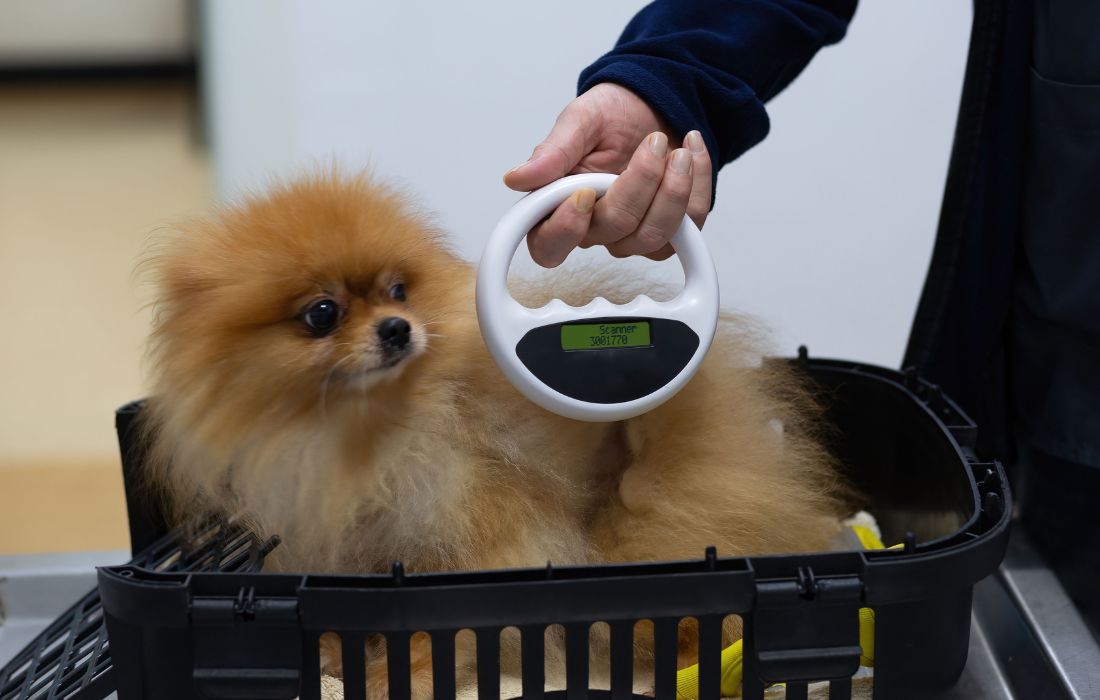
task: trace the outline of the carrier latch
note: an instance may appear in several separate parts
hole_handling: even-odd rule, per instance
[[[859,669],[860,654],[858,610],[861,604],[863,585],[857,576],[816,576],[811,566],[800,566],[795,579],[757,582],[757,602],[752,621],[752,644],[748,652],[753,655],[757,674],[764,683],[791,681],[817,681],[850,677]]]
[[[302,642],[297,598],[258,597],[254,586],[243,586],[232,596],[195,596],[191,602],[193,677],[195,692],[199,697],[223,700],[246,697],[267,700],[288,700],[297,697],[301,674]]]

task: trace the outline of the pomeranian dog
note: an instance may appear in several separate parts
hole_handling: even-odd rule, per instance
[[[155,245],[146,261],[157,288],[150,353],[154,388],[145,413],[151,482],[165,495],[169,514],[179,523],[208,514],[242,514],[259,536],[282,536],[266,568],[281,571],[386,572],[396,560],[412,572],[699,558],[709,544],[723,556],[825,549],[846,509],[844,484],[817,438],[820,412],[794,376],[776,363],[761,364],[759,343],[744,321],[727,317],[701,370],[677,396],[644,416],[613,424],[577,422],[550,413],[524,399],[497,370],[482,342],[474,309],[474,269],[449,250],[442,235],[402,195],[369,179],[329,173],[284,185],[185,228]],[[413,642],[413,694],[431,697],[429,653]],[[371,697],[385,697],[385,667],[367,650]],[[460,675],[473,669],[468,648],[457,650]],[[327,671],[339,674],[339,654],[327,650]],[[564,300],[579,304],[595,295],[581,288]],[[682,657],[690,660],[695,651],[686,637]]]

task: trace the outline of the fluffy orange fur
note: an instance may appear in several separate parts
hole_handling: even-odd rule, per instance
[[[269,569],[379,573],[400,559],[410,571],[448,570],[697,558],[709,544],[725,555],[819,550],[835,532],[845,493],[831,460],[815,439],[818,411],[794,377],[778,366],[761,365],[757,335],[738,318],[727,317],[701,370],[680,394],[646,415],[616,424],[582,423],[558,417],[528,402],[503,378],[484,348],[473,309],[473,268],[448,250],[443,238],[403,196],[366,178],[326,174],[282,186],[192,225],[154,246],[147,263],[156,283],[155,321],[150,349],[154,384],[146,425],[151,446],[150,475],[177,520],[210,513],[242,513],[259,534],[282,536]],[[378,322],[387,317],[405,318],[411,326],[409,348],[395,363],[379,339]],[[332,299],[342,311],[339,325],[320,337],[305,325],[302,313],[320,298]],[[430,683],[413,678],[417,697],[430,696]],[[405,301],[392,298],[394,284],[404,284]],[[593,296],[575,288],[572,302]]]

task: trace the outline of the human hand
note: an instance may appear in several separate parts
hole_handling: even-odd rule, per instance
[[[702,136],[695,130],[685,136],[683,147],[668,138],[667,129],[655,112],[633,92],[616,84],[602,82],[569,103],[558,117],[549,135],[535,149],[529,160],[505,174],[504,183],[513,190],[530,191],[571,173],[602,172],[621,174],[598,202],[592,189],[578,190],[526,236],[533,260],[547,268],[561,264],[575,247],[602,244],[617,258],[640,254],[656,259],[668,258],[673,252],[668,242],[677,229],[685,213],[701,228],[710,209],[712,186],[712,166]]]

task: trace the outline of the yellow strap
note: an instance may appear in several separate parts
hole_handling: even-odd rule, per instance
[[[722,697],[732,697],[740,695],[742,675],[742,640],[738,640],[722,651],[721,658],[721,673],[720,688]],[[699,697],[698,663],[680,670],[677,674],[677,697],[683,700],[695,700]]]
[[[875,632],[874,628],[875,618],[875,612],[870,608],[864,607],[859,609],[859,637],[861,649],[860,666],[874,667],[874,646]]]
[[[722,697],[740,697],[743,668],[742,640],[738,640],[721,653],[721,677],[720,688]],[[861,649],[860,666],[874,667],[874,625],[875,615],[872,609],[864,607],[859,609],[859,637]],[[677,699],[682,700],[696,700],[699,696],[698,663],[677,671]],[[865,526],[854,525],[850,526],[866,550],[884,549],[884,545],[874,532]],[[889,548],[894,549],[904,546],[900,544]]]
[[[864,548],[870,550],[885,549],[884,545],[876,534],[868,527],[860,525],[851,525],[850,529],[854,532]]]

